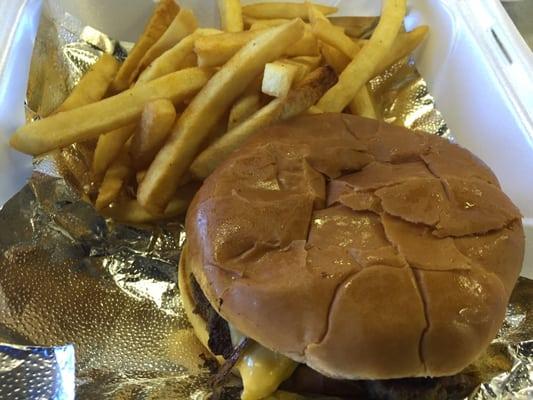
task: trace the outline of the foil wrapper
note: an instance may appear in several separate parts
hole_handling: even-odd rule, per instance
[[[88,173],[92,147],[85,145],[75,145],[35,160],[33,174],[27,185],[3,207],[0,213],[0,344],[0,398],[20,399],[35,398],[60,399],[199,399],[210,398],[209,370],[205,361],[208,356],[193,334],[182,307],[176,282],[177,266],[185,235],[182,223],[176,222],[147,226],[127,226],[99,216],[87,199],[93,190]],[[116,41],[62,12],[54,2],[48,2],[43,13],[33,55],[27,98],[27,119],[31,120],[45,116],[57,107],[103,51],[120,58],[125,57],[132,44]],[[510,302],[505,322],[498,336],[480,359],[463,372],[474,385],[469,399],[533,399],[533,282],[520,277]],[[437,110],[425,82],[418,73],[412,60],[403,60],[369,83],[369,87],[385,121],[452,138],[442,116]],[[238,398],[238,391],[231,389],[225,395],[229,398]]]

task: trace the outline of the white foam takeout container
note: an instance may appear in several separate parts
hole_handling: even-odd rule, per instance
[[[429,24],[431,31],[429,38],[416,54],[416,62],[451,130],[458,143],[474,152],[494,170],[506,192],[519,207],[524,215],[527,241],[523,275],[533,278],[533,55],[498,0],[410,0],[406,28],[410,29],[420,24]],[[8,137],[24,120],[24,100],[33,43],[43,2],[53,1],[84,22],[120,40],[134,41],[140,32],[153,7],[153,0],[0,0],[0,206],[22,187],[31,171],[31,159],[8,149]],[[342,15],[379,15],[380,2],[373,0],[322,0],[321,2],[338,6]],[[204,27],[216,25],[218,19],[215,0],[178,0],[181,5],[193,9]]]

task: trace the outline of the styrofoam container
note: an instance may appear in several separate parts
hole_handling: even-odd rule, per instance
[[[527,241],[523,275],[533,278],[533,56],[498,0],[410,0],[406,28],[410,29],[420,24],[428,24],[431,29],[430,37],[416,53],[416,62],[457,142],[483,159],[496,173],[506,192],[519,207],[524,215]],[[134,41],[140,32],[153,7],[152,0],[0,0],[0,205],[22,187],[31,170],[31,160],[10,150],[7,143],[11,132],[24,122],[24,110],[23,106],[33,42],[37,29],[42,1],[52,1],[85,23],[118,39]],[[337,5],[342,15],[378,15],[381,2],[373,0],[322,0],[324,4]],[[182,6],[193,9],[204,27],[216,25],[218,20],[215,0],[178,0]]]

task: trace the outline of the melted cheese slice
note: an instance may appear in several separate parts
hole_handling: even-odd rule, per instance
[[[240,374],[243,384],[242,400],[257,400],[265,398],[275,392],[280,384],[291,376],[297,366],[296,362],[278,353],[273,352],[256,343],[252,343],[244,354],[242,358],[236,366]]]
[[[263,399],[273,394],[277,389],[280,384],[291,376],[297,366],[296,362],[278,353],[276,353],[254,342],[248,346],[241,359],[235,367],[239,371],[243,384],[243,391],[241,395],[241,400],[256,400]],[[237,344],[245,337],[229,323],[231,337],[233,345]]]

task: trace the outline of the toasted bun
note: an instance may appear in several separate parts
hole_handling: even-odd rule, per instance
[[[270,127],[255,136],[237,151],[207,179],[190,207],[186,222],[191,270],[214,308],[237,329],[266,347],[304,363],[327,376],[350,379],[378,379],[449,375],[459,372],[484,350],[501,325],[508,299],[520,271],[524,249],[524,235],[519,211],[501,190],[498,181],[489,168],[467,150],[438,137],[348,115],[328,114],[302,117]]]

